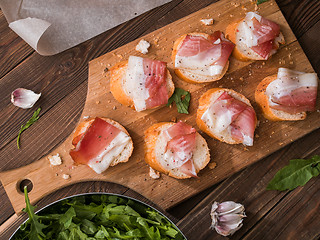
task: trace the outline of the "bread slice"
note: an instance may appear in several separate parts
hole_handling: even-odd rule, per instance
[[[82,136],[91,125],[94,120],[94,118],[89,118],[79,124],[75,130],[72,142],[72,145],[75,147],[80,140]],[[127,162],[132,154],[133,150],[133,142],[131,138],[130,139],[130,140],[125,147],[123,151],[119,156],[114,159],[110,165],[110,166],[114,166],[122,162]],[[123,132],[130,136],[126,129],[120,124],[117,122],[111,119],[107,118],[100,118],[107,122],[111,124],[122,131]]]
[[[255,52],[244,43],[238,40],[242,37],[241,25],[240,23],[244,20],[242,19],[240,20],[232,23],[227,26],[226,31],[226,37],[236,45],[233,51],[233,56],[237,59],[242,61],[259,60],[267,60],[265,59]],[[280,32],[279,36],[275,39],[273,52],[272,50],[271,55],[275,54],[280,45],[285,43],[284,37],[282,33]]]
[[[236,140],[232,138],[231,134],[228,133],[227,129],[221,132],[216,131],[216,130],[209,127],[201,118],[208,108],[209,108],[210,104],[220,97],[223,92],[227,92],[229,95],[238,100],[239,100],[252,107],[249,100],[244,96],[242,94],[238,93],[233,90],[224,88],[214,88],[209,90],[202,95],[199,100],[199,104],[197,112],[196,122],[199,128],[206,133],[211,137],[223,142],[225,142],[229,144],[238,144],[243,142]],[[255,128],[257,124],[257,119],[255,119]]]
[[[144,147],[145,151],[145,161],[151,168],[175,178],[180,179],[190,178],[191,177],[182,172],[178,169],[168,169],[161,165],[161,156],[166,150],[167,141],[161,136],[162,132],[175,124],[171,122],[160,122],[162,123],[157,123],[148,128],[145,132],[145,143]],[[205,140],[199,133],[196,133],[196,149],[193,153],[192,159],[194,163],[195,169],[197,173],[202,169],[208,164],[210,160],[210,156],[209,149]]]
[[[304,120],[307,116],[306,112],[304,112],[293,114],[288,113],[283,111],[270,108],[268,97],[265,93],[267,88],[270,83],[277,79],[277,74],[265,78],[260,82],[256,89],[255,94],[255,100],[261,108],[264,116],[266,118],[273,121],[289,121]]]
[[[228,69],[229,65],[229,60],[226,65],[224,67],[221,74],[219,74],[212,76],[207,76],[193,73],[192,70],[180,69],[175,69],[175,72],[178,77],[187,82],[192,83],[202,83],[211,82],[219,80],[224,76]],[[209,38],[209,35],[205,33],[189,33],[183,35],[176,40],[174,44],[171,58],[172,58],[173,63],[175,63],[175,58],[178,51],[186,36],[188,35],[197,36],[201,36],[207,39]]]
[[[133,99],[129,97],[131,96],[126,95],[123,85],[124,80],[126,76],[126,72],[128,64],[128,61],[124,61],[117,64],[110,69],[110,90],[116,100],[122,104],[126,106],[128,106],[134,109],[135,109]],[[174,91],[174,84],[172,80],[172,77],[168,69],[167,71],[167,76],[166,80],[168,93],[169,98],[173,93]],[[156,108],[160,106],[155,107]]]

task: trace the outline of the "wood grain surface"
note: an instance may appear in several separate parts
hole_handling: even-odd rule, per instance
[[[205,0],[192,0],[174,1],[140,16],[135,19],[96,37],[74,48],[52,57],[40,57],[8,28],[5,19],[0,14],[1,32],[0,45],[2,57],[1,61],[0,100],[0,153],[1,171],[12,169],[25,165],[48,154],[53,148],[62,143],[72,131],[79,119],[84,103],[83,99],[86,94],[87,87],[88,61],[135,39],[140,36],[152,31],[200,9],[215,1]],[[214,201],[231,200],[244,202],[248,217],[245,221],[242,229],[234,235],[231,239],[316,239],[320,238],[319,193],[319,177],[313,180],[305,186],[290,192],[265,191],[266,184],[279,169],[288,163],[289,159],[309,156],[320,153],[319,146],[319,129],[264,159],[203,192],[171,209],[170,213],[180,219],[180,226],[188,235],[188,239],[218,239],[223,238],[207,228],[210,220],[206,207]],[[320,60],[318,56],[320,41],[318,37],[320,29],[320,1],[308,0],[299,1],[289,0],[279,0],[277,2],[316,71],[320,73]],[[21,124],[25,123],[32,114],[33,110],[27,111],[17,109],[10,104],[9,98],[11,91],[16,87],[26,87],[46,94],[46,98],[40,100],[35,107],[42,106],[41,120],[22,136],[22,151],[17,151],[15,147],[15,139]],[[132,191],[124,187],[105,182],[86,182],[67,187],[43,198],[40,203],[45,205],[56,199],[69,195],[87,191],[95,191],[92,186],[101,186],[101,191],[115,191],[123,188],[125,194]],[[11,217],[14,212],[1,184],[0,189],[0,224]],[[11,227],[0,239],[6,239],[15,227]],[[189,227],[194,225],[198,226],[193,234]],[[75,99],[78,101],[72,106],[68,105]],[[200,229],[205,232],[199,237]],[[116,186],[108,188],[111,184]]]

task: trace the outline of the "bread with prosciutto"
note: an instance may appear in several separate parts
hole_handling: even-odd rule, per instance
[[[125,128],[117,122],[107,118],[95,118],[87,119],[87,120],[79,124],[75,131],[72,143],[74,147],[69,153],[75,163],[87,165],[99,174],[105,171],[110,166],[114,166],[122,162],[127,162],[133,151],[133,143],[131,138]]]
[[[226,30],[226,35],[236,46],[233,52],[233,56],[238,59],[243,61],[254,60],[267,60],[271,56],[276,53],[278,48],[280,44],[284,44],[285,42],[283,34],[280,31],[280,26],[276,23],[265,18],[253,12],[248,12],[245,18],[239,21],[233,23],[228,26]]]
[[[265,117],[270,120],[277,121],[289,121],[302,120],[306,118],[306,111],[315,111],[316,104],[318,81],[316,73],[307,73],[295,71],[285,68],[278,68],[278,74],[267,77],[260,82],[255,92],[255,97],[256,101],[261,108]]]
[[[155,124],[148,128],[145,132],[145,161],[153,169],[178,179],[183,179],[193,177],[197,177],[197,173],[209,163],[210,157],[209,149],[205,140],[196,130],[186,123],[179,121],[178,123],[168,122],[163,122]]]
[[[198,106],[196,121],[199,128],[210,136],[228,144],[237,144],[241,143],[247,146],[253,146],[254,131],[257,124],[257,120],[255,112],[248,99],[241,94],[230,89],[222,88],[213,88],[204,93],[199,100],[199,108]]]
[[[136,56],[130,56],[128,61],[121,62],[112,68],[110,70],[110,90],[116,100],[122,104],[133,108],[139,112],[148,109],[155,108],[162,105],[167,104],[169,97],[174,93],[174,85],[170,73],[166,67],[166,63],[161,61],[138,57]]]
[[[222,32],[217,31],[210,35],[203,33],[191,33],[183,35],[175,41],[172,54],[172,62],[173,60],[176,75],[185,81],[193,83],[197,83],[212,82],[221,79],[227,71],[229,64],[229,57],[234,47],[234,44],[225,38]]]

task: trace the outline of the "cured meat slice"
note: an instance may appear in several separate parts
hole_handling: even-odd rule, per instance
[[[195,151],[196,141],[196,130],[190,126],[180,121],[169,128],[165,132],[166,137],[168,140],[166,150],[165,157],[168,161],[169,166],[173,169],[178,168],[183,172],[188,175],[194,177],[196,176],[195,168],[192,159],[194,149]]]
[[[144,58],[143,63],[144,73],[146,77],[145,83],[145,87],[147,88],[149,93],[149,97],[146,101],[146,107],[147,109],[162,105],[162,104],[166,104],[168,101],[168,92],[166,86],[166,82],[167,72],[166,63],[161,61]]]
[[[184,69],[190,71],[195,74],[209,76],[220,74],[225,66],[232,51],[235,45],[228,40],[224,38],[224,34],[219,31],[215,31],[212,35],[208,35],[206,38],[205,35],[187,35],[184,39],[176,54],[175,59],[175,67],[180,69]]]
[[[279,68],[278,73],[277,79],[270,83],[266,90],[266,94],[269,98],[270,107],[277,110],[281,110],[293,114],[308,111],[314,111],[316,106],[317,90],[318,82],[317,77],[315,73],[305,73],[291,70],[284,68]]]
[[[130,56],[126,73],[126,77],[124,81],[124,87],[126,94],[132,98],[136,111],[141,111],[155,107],[159,106],[168,102],[168,91],[166,85],[167,72],[166,63],[161,61],[138,57],[134,56]]]

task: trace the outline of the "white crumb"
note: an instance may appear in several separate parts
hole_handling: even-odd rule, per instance
[[[202,19],[200,20],[202,24],[207,25],[205,26],[213,25],[214,20],[212,18],[210,19]]]
[[[148,48],[150,47],[150,43],[146,41],[143,38],[138,44],[135,49],[137,50],[135,51],[142,52],[140,53],[144,54],[148,53]]]
[[[83,116],[84,121],[85,120],[89,118],[89,116]]]
[[[53,166],[57,166],[62,164],[62,160],[58,152],[57,154],[52,156],[50,154],[48,157],[49,160],[51,165]]]
[[[67,179],[71,178],[71,176],[67,174],[63,174],[62,177],[62,178],[67,180]]]
[[[150,166],[150,169],[149,174],[151,178],[156,179],[160,178],[160,173],[152,168]]]

